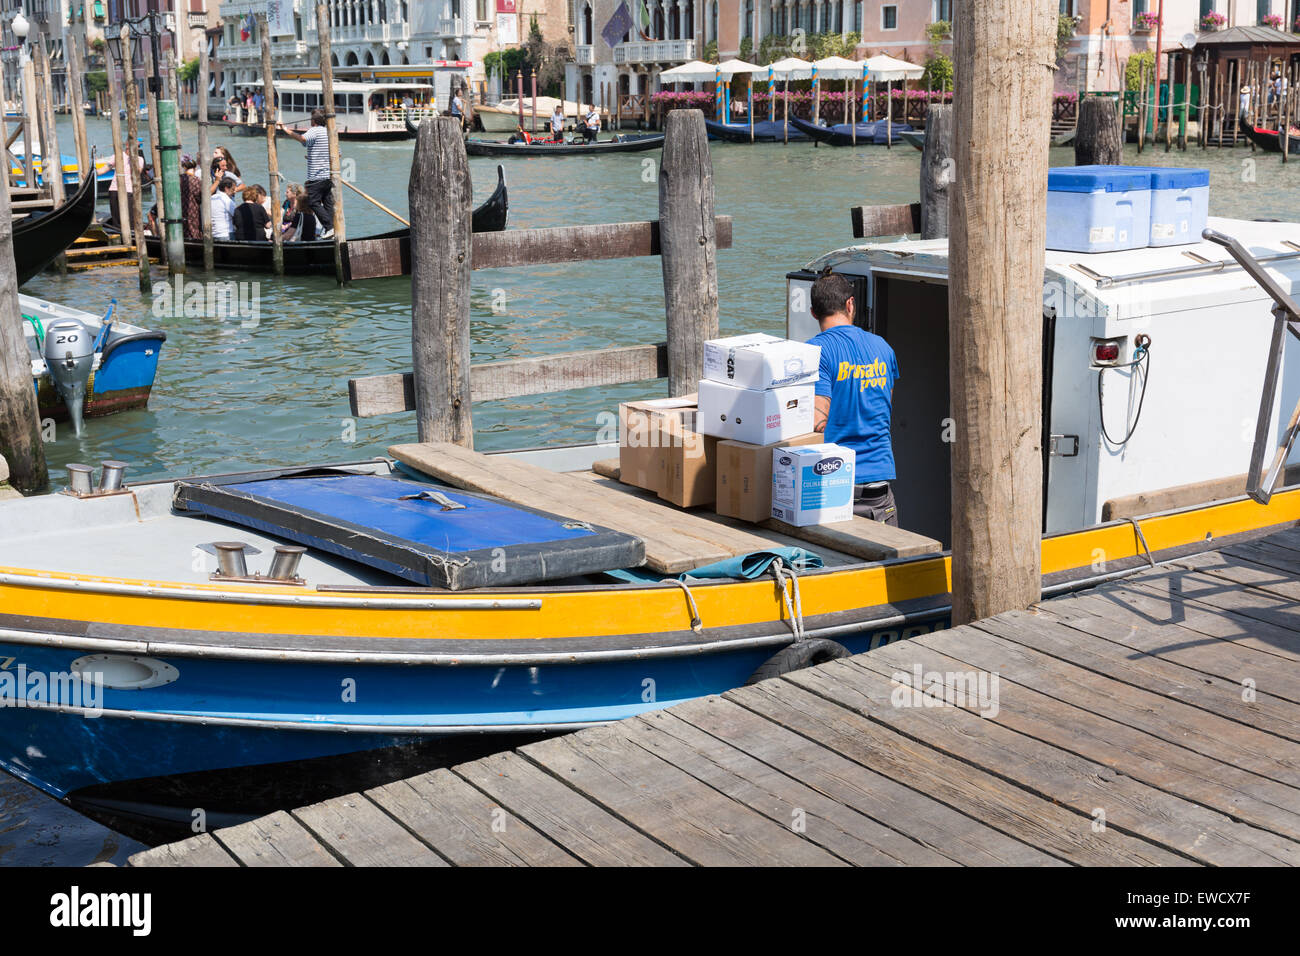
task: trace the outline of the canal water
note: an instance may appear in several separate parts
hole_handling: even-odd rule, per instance
[[[331,277],[275,277],[234,272],[186,278],[240,281],[248,315],[177,317],[140,294],[133,270],[99,270],[62,277],[46,273],[24,285],[25,293],[101,313],[116,299],[116,317],[168,333],[149,408],[90,421],[82,439],[61,425],[47,451],[54,484],[61,486],[65,464],[115,458],[130,462],[128,480],[212,473],[267,465],[337,462],[383,455],[390,444],[414,440],[412,414],[353,420],[348,410],[348,378],[410,370],[410,280],[374,280],[339,289]],[[852,243],[849,206],[915,202],[920,154],[909,146],[838,149],[805,144],[714,145],[713,158],[717,213],[734,216],[734,248],[718,252],[720,322],[723,333],[784,330],[784,275],[826,250]],[[473,362],[661,341],[664,335],[662,279],[656,258],[474,272],[471,337]],[[657,153],[504,160],[510,193],[510,229],[657,218]],[[666,383],[649,383],[477,404],[473,410],[477,447],[484,450],[593,441],[621,400],[665,393]],[[1126,163],[1210,167],[1212,215],[1300,221],[1300,164],[1245,149],[1129,150]],[[71,812],[15,780],[0,775],[0,863],[86,863],[120,854],[124,839],[88,823],[53,846],[43,843]],[[414,143],[345,144],[343,169],[360,189],[403,212]],[[268,184],[264,139],[225,136],[213,128],[213,143],[230,147],[246,182]],[[345,188],[348,235],[356,238],[398,225],[386,214]],[[288,181],[302,181],[305,149],[292,140],[279,140],[281,168]],[[496,160],[473,158],[470,162],[477,203],[496,185]],[[102,153],[112,152],[108,121],[92,118],[89,137]],[[196,153],[196,126],[182,123],[183,150]],[[70,153],[72,127],[60,119],[60,143]],[[1072,164],[1073,152],[1054,148],[1052,164]],[[166,279],[165,271],[154,269],[156,288]]]

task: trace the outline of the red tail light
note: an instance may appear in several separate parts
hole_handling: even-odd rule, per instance
[[[1095,361],[1100,362],[1114,362],[1118,360],[1119,356],[1119,347],[1118,343],[1112,342],[1103,342],[1095,345],[1094,353]]]

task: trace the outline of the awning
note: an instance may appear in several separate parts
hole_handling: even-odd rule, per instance
[[[924,73],[924,67],[894,58],[884,54],[880,54],[865,61],[871,80],[880,81],[895,81],[920,79]]]
[[[812,74],[812,63],[793,57],[788,57],[769,64],[769,69],[776,75],[788,80],[810,79]]]
[[[661,72],[659,78],[661,82],[700,82],[711,81],[716,78],[718,66],[698,60],[694,60]]]
[[[831,56],[814,62],[819,78],[826,80],[833,79],[840,80],[862,78],[865,63],[838,56]]]
[[[767,68],[734,58],[719,64],[716,68],[721,74],[723,78],[729,79],[738,74],[750,74],[760,72]]]

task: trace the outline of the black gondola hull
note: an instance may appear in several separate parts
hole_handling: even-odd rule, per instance
[[[93,222],[97,190],[96,177],[92,174],[81,183],[76,193],[59,207],[40,217],[32,217],[16,222],[13,228],[13,245],[18,284],[22,285],[53,262],[59,255],[72,246]]]
[[[598,155],[613,153],[637,152],[661,148],[664,138],[662,134],[647,134],[623,139],[583,144],[535,142],[531,144],[514,144],[470,138],[465,143],[467,153],[472,156],[503,156],[534,157],[588,155]]]

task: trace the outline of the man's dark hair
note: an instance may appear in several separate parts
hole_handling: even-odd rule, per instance
[[[846,311],[848,301],[853,295],[853,287],[847,278],[837,273],[824,273],[813,283],[810,298],[810,310],[813,316],[819,320],[834,314]]]
[[[323,111],[319,109],[314,109],[311,115],[311,125],[316,126],[323,126],[326,124],[325,115]]]

